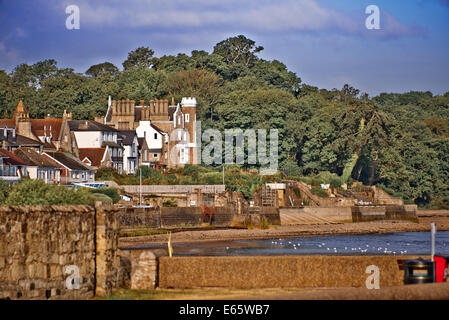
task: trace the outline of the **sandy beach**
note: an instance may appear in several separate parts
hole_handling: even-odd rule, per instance
[[[378,233],[401,232],[430,231],[430,222],[435,222],[438,231],[449,230],[449,210],[424,210],[418,212],[418,217],[419,223],[404,221],[381,221],[335,224],[305,225],[288,225],[272,226],[268,229],[228,229],[206,230],[197,230],[177,232],[171,235],[171,239],[172,243],[190,242],[214,241],[238,240],[295,237],[319,235],[354,234],[367,234]],[[157,234],[155,235],[120,238],[119,247],[124,248],[130,246],[153,243],[167,243],[167,234]]]

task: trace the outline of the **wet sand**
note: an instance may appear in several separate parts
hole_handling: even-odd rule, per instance
[[[449,211],[445,210],[427,210],[418,212],[418,217],[419,223],[404,221],[379,221],[352,223],[321,225],[289,225],[273,226],[268,229],[231,229],[183,231],[171,234],[171,243],[199,242],[222,241],[279,238],[308,236],[323,235],[352,234],[369,234],[378,233],[401,232],[430,231],[430,222],[435,222],[438,231],[449,230]],[[119,238],[119,248],[124,248],[138,245],[167,243],[167,234],[159,234],[147,236]]]

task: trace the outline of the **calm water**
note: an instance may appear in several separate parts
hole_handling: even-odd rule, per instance
[[[257,240],[245,240],[216,242],[173,244],[173,254],[179,256],[184,256],[199,255],[203,256],[240,255],[305,255],[303,254],[347,255],[430,255],[431,251],[431,243],[430,232],[400,232],[396,233],[375,234],[357,235],[336,235],[301,237],[299,238],[284,238]],[[445,256],[449,256],[449,231],[441,231],[436,233],[436,254]],[[138,248],[147,248],[166,247],[166,245],[145,245]]]

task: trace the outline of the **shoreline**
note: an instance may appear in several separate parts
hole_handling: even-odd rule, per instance
[[[346,235],[369,234],[399,232],[426,232],[430,231],[430,222],[435,222],[438,231],[449,231],[449,216],[443,215],[422,216],[418,215],[418,223],[406,221],[393,220],[389,221],[378,221],[324,225],[288,225],[272,226],[268,229],[233,229],[181,231],[171,234],[171,243],[189,243],[223,241],[282,238],[301,237],[327,235]],[[121,237],[119,240],[119,248],[124,249],[130,247],[148,244],[163,244],[167,243],[167,234],[156,234],[154,235],[131,237]]]

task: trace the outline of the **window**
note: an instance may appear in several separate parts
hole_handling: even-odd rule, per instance
[[[185,121],[188,122],[189,122],[189,118],[190,116],[191,115],[187,114],[185,116]]]
[[[158,157],[158,154],[153,154],[153,157],[156,158]]]
[[[154,139],[158,139],[158,134],[156,133],[154,133]]]
[[[181,125],[181,117],[178,117],[178,125]]]

